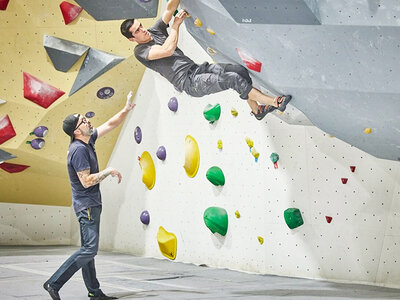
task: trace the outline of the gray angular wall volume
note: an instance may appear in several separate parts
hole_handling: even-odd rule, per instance
[[[16,158],[16,156],[10,153],[0,149],[0,163],[1,163],[8,160],[15,158]]]
[[[70,41],[47,35],[44,35],[43,44],[53,64],[56,69],[63,72],[67,72],[75,63],[90,47],[80,44],[76,43]]]
[[[158,6],[159,0],[145,0],[147,1],[139,0],[76,0],[77,3],[95,19],[99,21],[104,20],[119,20],[131,18],[153,18],[157,16]]]
[[[124,60],[124,58],[92,48],[90,48],[87,54],[69,94],[70,96],[86,85],[88,84],[106,72],[122,61]]]
[[[236,48],[261,62],[262,68],[260,73],[250,71],[256,87],[278,94],[293,94],[291,105],[302,111],[311,122],[326,132],[370,154],[382,159],[400,160],[400,5],[394,0],[380,1],[308,0],[302,1],[320,21],[322,25],[287,24],[266,24],[238,23],[234,19],[245,19],[250,15],[248,10],[257,11],[274,4],[281,15],[284,11],[288,1],[267,0],[263,1],[232,1],[200,0],[194,1],[182,0],[181,4],[192,16],[185,21],[187,29],[205,50],[210,47],[219,52],[211,57],[217,62],[230,62],[244,64],[236,52]],[[236,7],[228,7],[238,2],[259,4],[263,7],[248,6],[241,10]],[[195,27],[193,21],[198,17],[203,22],[203,27]],[[215,35],[211,35],[204,29],[208,28],[215,30]],[[363,133],[364,128],[371,128],[372,132],[368,134]],[[293,15],[288,15],[282,18],[288,20]]]

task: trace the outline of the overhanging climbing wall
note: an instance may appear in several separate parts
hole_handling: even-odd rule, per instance
[[[218,62],[234,62],[244,64],[238,53],[239,51],[262,64],[261,72],[251,71],[253,76],[257,78],[257,86],[263,90],[268,90],[276,94],[283,93],[293,95],[292,105],[304,113],[312,123],[326,132],[376,157],[393,160],[400,160],[400,70],[399,58],[400,38],[400,13],[397,1],[363,1],[351,2],[345,1],[303,0],[289,1],[261,0],[239,1],[222,0],[218,1],[210,0],[189,1],[183,0],[182,5],[192,16],[185,21],[188,30],[202,47]],[[197,18],[202,21],[202,26],[196,27],[194,23]]]

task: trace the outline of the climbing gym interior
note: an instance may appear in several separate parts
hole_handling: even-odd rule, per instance
[[[400,289],[400,9],[396,1],[252,0],[181,0],[180,7],[190,13],[180,28],[178,47],[196,63],[232,63],[247,67],[256,89],[272,97],[287,93],[293,97],[284,112],[273,111],[260,121],[250,114],[250,107],[233,89],[198,98],[176,90],[164,77],[141,64],[133,53],[135,45],[120,34],[120,23],[127,18],[138,18],[147,29],[160,18],[167,5],[166,0],[67,0],[0,0],[0,180],[0,271],[27,272],[17,263],[7,267],[8,262],[2,259],[25,249],[67,249],[80,247],[79,225],[72,207],[71,187],[66,166],[70,138],[62,131],[62,121],[69,113],[85,114],[94,127],[100,126],[124,107],[128,93],[132,90],[135,106],[121,126],[95,142],[100,171],[111,166],[122,174],[122,183],[110,176],[100,183],[102,207],[99,250],[105,253],[119,253],[132,258],[152,258],[165,264],[165,269],[182,263],[236,271],[244,276],[258,274],[330,282]],[[35,272],[43,282],[67,257],[62,254],[48,270]],[[7,286],[0,277],[1,290]]]

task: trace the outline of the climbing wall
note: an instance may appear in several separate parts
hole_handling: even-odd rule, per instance
[[[212,48],[213,61],[222,62],[235,62],[254,61],[261,65],[260,70],[254,72],[259,88],[278,94],[282,93],[295,95],[291,105],[303,112],[312,123],[326,132],[376,157],[398,161],[400,157],[400,132],[398,128],[400,121],[400,103],[399,98],[400,66],[397,62],[400,44],[400,14],[397,1],[357,1],[349,5],[347,1],[309,1],[303,0],[289,1],[261,0],[237,1],[223,0],[219,1],[203,0],[201,1],[182,1],[182,6],[191,13],[192,18],[186,21],[188,30],[205,50]],[[201,20],[202,26],[195,26],[195,19]]]
[[[1,244],[60,243],[65,244],[71,237],[70,230],[71,222],[76,223],[75,216],[71,211],[71,190],[66,167],[66,159],[69,139],[62,130],[62,121],[68,114],[94,112],[95,116],[90,120],[94,126],[100,125],[125,106],[126,94],[131,90],[135,93],[144,71],[144,67],[140,65],[132,55],[133,48],[119,32],[120,21],[97,22],[74,1],[32,1],[11,0],[5,8],[0,10],[0,26],[2,33],[0,49],[0,196]],[[98,142],[100,168],[105,168],[119,132],[119,128]],[[46,127],[48,133],[42,137],[43,130],[35,131],[39,127]],[[155,20],[147,19],[144,24],[150,25]],[[87,68],[82,72],[82,64]]]
[[[119,170],[124,178],[119,186],[114,178],[106,178],[101,187],[104,200],[102,236],[101,248],[166,259],[159,249],[173,250],[173,236],[164,236],[160,247],[157,240],[160,226],[175,235],[177,244],[175,261],[268,274],[371,284],[399,287],[400,277],[400,205],[400,167],[397,161],[379,159],[308,123],[292,125],[283,120],[286,114],[293,114],[291,108],[282,115],[269,115],[261,122],[250,116],[248,106],[234,91],[228,91],[198,99],[178,93],[164,78],[147,69],[135,98],[137,106],[125,123],[108,164]],[[219,207],[227,210],[228,226],[225,236],[209,231],[202,215],[210,207]],[[183,27],[180,33],[179,47],[197,62],[210,61],[215,57],[208,54]],[[192,179],[185,171],[185,137],[192,136],[198,144],[200,156],[198,171]],[[142,180],[144,174],[138,160],[146,150],[151,155],[155,169],[155,184],[150,190]],[[284,211],[289,208],[298,208],[305,223],[299,227],[290,230],[284,219]],[[205,176],[211,166],[218,166],[224,173],[226,183],[222,186],[214,186]],[[208,104],[221,105],[221,117],[211,125],[203,116],[203,110]],[[302,77],[291,74],[291,91],[296,98],[304,82]],[[225,40],[246,38],[233,22],[230,34],[224,35]],[[217,1],[210,2],[207,7],[198,12],[204,16],[215,15]],[[260,154],[257,163],[246,141],[247,136],[253,141],[253,146]],[[175,113],[167,107],[171,97],[178,99],[178,108]],[[157,159],[156,152],[162,144],[166,149],[166,160]],[[149,225],[142,224],[140,216],[146,209],[150,216]],[[135,130],[138,125],[142,130],[142,138],[139,144],[135,141]],[[274,152],[279,155],[277,170],[269,156]],[[291,65],[275,70],[283,79],[285,71]],[[191,26],[196,16],[192,14],[186,25]],[[261,75],[252,70],[251,75],[257,79]],[[238,113],[236,118],[230,113],[233,107]],[[218,140],[222,140],[222,150],[218,149]],[[219,35],[217,26],[212,29]],[[269,49],[266,43],[262,49]]]

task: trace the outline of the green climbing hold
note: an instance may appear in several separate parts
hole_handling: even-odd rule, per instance
[[[221,110],[220,104],[215,104],[217,105],[213,106],[210,104],[208,104],[205,108],[203,112],[204,117],[212,124],[220,118]]]
[[[297,208],[289,208],[284,211],[284,215],[285,221],[289,228],[292,229],[296,228],[304,224],[302,216],[300,210]]]
[[[218,167],[216,166],[212,166],[214,167],[209,168],[206,174],[207,179],[213,184],[216,186],[223,186],[225,183],[225,179],[223,171]]]
[[[276,153],[272,153],[270,156],[271,161],[274,163],[276,163],[279,159],[279,155]]]
[[[225,236],[228,228],[228,216],[226,210],[222,208],[218,207],[210,207],[205,210],[205,211],[203,215],[203,218],[206,225],[210,230],[213,233],[217,232],[218,233],[223,236]]]

